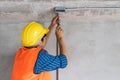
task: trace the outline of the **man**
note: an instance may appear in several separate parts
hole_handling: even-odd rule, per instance
[[[59,27],[58,28],[59,18],[60,17],[56,16],[52,19],[52,21],[48,29],[44,27],[40,24],[36,22],[32,22],[26,25],[23,30],[22,33],[22,48],[21,48],[17,51],[14,63],[12,75],[12,80],[51,80],[51,77],[49,71],[55,70],[59,68],[65,68],[67,65],[68,57],[68,53],[65,46],[64,39],[64,34],[63,30]],[[60,50],[60,55],[56,56],[50,55],[44,48],[48,40],[51,33],[56,27],[55,35],[56,33],[56,38],[57,38]]]

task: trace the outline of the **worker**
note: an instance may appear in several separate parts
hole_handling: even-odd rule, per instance
[[[49,28],[47,28],[43,27],[40,23],[35,22],[31,22],[24,27],[22,31],[22,47],[17,51],[13,67],[12,76],[12,80],[51,80],[50,71],[52,71],[61,68],[65,68],[67,66],[68,62],[68,53],[66,49],[66,47],[64,41],[64,33],[61,27],[58,27],[59,19],[58,15],[57,17],[56,15],[52,20],[50,25]],[[57,56],[52,55],[47,52],[44,48],[49,38],[51,33],[55,28],[56,39],[57,38],[60,50],[60,54]]]

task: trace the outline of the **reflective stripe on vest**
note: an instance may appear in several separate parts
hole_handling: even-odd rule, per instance
[[[39,48],[32,48],[30,49],[23,47],[19,50],[18,51],[15,58],[13,69],[12,76],[12,80],[51,80],[50,73],[48,72],[43,72],[39,74],[34,74],[34,66],[38,56],[38,54],[41,49]]]

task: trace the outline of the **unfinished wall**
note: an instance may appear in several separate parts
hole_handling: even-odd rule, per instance
[[[55,16],[55,15],[52,9],[56,6],[75,7],[111,7],[109,8],[105,8],[99,9],[101,8],[91,9],[80,9],[79,11],[62,13],[60,14],[61,20],[61,25],[64,30],[65,34],[65,40],[70,56],[70,60],[69,64],[67,68],[63,70],[60,70],[60,80],[120,80],[120,75],[119,77],[120,71],[120,21],[120,1],[118,0],[93,0],[95,1],[89,0],[36,0],[0,0],[0,80],[10,80],[11,78],[11,74],[15,53],[21,46],[21,31],[24,26],[29,22],[32,21],[37,21],[41,23],[46,27],[48,27],[53,16]],[[49,42],[48,43],[46,49],[55,56],[55,42],[56,40],[53,32]],[[53,80],[55,80],[55,73],[54,71],[52,72]]]

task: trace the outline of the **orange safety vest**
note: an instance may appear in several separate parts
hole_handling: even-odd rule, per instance
[[[32,48],[30,49],[23,47],[19,50],[18,51],[16,55],[14,64],[13,69],[12,76],[12,80],[51,80],[50,73],[49,71],[43,72],[42,72],[39,74],[35,74],[34,71],[34,66],[38,56],[38,54],[41,49],[42,48]]]

